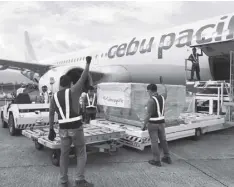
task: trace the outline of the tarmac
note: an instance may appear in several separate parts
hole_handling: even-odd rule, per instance
[[[144,151],[140,151],[129,148],[121,148],[117,155],[110,156],[104,153],[100,153],[88,155],[86,171],[86,179],[94,183],[95,187],[221,187],[234,186],[234,128],[224,130],[204,135],[199,141],[194,141],[189,138],[169,142],[173,163],[172,165],[163,164],[161,168],[149,165],[147,161],[152,157],[150,147],[147,147]],[[55,187],[60,186],[59,181],[59,168],[51,164],[50,149],[36,150],[32,141],[23,136],[19,136],[13,137],[9,135],[8,129],[0,129],[0,187]],[[71,157],[69,169],[69,178],[72,185],[76,172],[76,159]]]

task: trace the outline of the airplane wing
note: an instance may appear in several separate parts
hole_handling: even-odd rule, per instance
[[[27,69],[40,74],[41,75],[42,75],[47,71],[50,69],[51,65],[48,65],[36,63],[31,63],[19,61],[15,61],[11,60],[0,59],[0,70],[11,69],[18,70],[22,70]]]

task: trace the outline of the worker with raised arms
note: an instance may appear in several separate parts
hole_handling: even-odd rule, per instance
[[[53,125],[54,123],[54,117],[55,111],[58,115],[59,129],[59,134],[61,141],[60,171],[60,181],[63,186],[68,186],[68,174],[69,155],[71,143],[75,146],[77,158],[77,171],[75,183],[77,187],[90,187],[94,185],[85,180],[84,172],[87,158],[83,127],[82,118],[79,100],[85,86],[86,80],[88,79],[89,69],[90,64],[92,59],[89,55],[86,59],[86,66],[79,80],[71,87],[71,80],[69,76],[65,75],[60,78],[60,90],[54,94],[51,100],[49,118],[50,125],[50,129],[48,139],[53,141],[56,135]]]

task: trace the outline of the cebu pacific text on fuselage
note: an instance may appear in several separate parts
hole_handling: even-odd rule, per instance
[[[220,18],[217,23],[208,23],[202,26],[194,31],[194,29],[186,29],[181,31],[177,33],[173,32],[164,34],[160,37],[160,39],[157,50],[159,52],[157,53],[158,59],[163,59],[163,51],[168,50],[174,45],[178,48],[181,48],[185,46],[190,46],[193,38],[196,37],[196,43],[199,44],[209,43],[214,41],[229,40],[234,38],[234,15],[230,16],[224,16]],[[134,55],[138,52],[141,54],[143,54],[151,52],[152,46],[155,41],[155,37],[153,37],[146,39],[145,38],[141,40],[135,37],[128,43],[123,43],[119,45],[115,45],[111,47],[108,51],[108,58],[112,59],[117,57],[130,56]],[[209,33],[215,33],[216,37],[211,37],[213,36],[202,38],[203,33],[208,29],[212,32]],[[228,30],[228,34],[223,38],[221,36],[225,30]]]

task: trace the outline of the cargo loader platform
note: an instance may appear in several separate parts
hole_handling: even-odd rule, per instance
[[[116,130],[105,127],[95,126],[96,125],[85,124],[83,130],[84,128],[84,133],[86,145],[87,147],[87,151],[92,152],[106,152],[110,154],[111,155],[117,152],[119,147],[123,146],[122,145],[118,140],[124,136],[124,130]],[[43,149],[43,147],[46,147],[52,150],[51,159],[53,164],[59,167],[60,147],[61,144],[57,127],[55,128],[56,136],[55,140],[51,141],[48,139],[49,129],[48,127],[42,127],[40,128],[30,129],[26,129],[22,131],[22,134],[33,141],[34,141],[35,145],[35,148],[39,150]],[[75,154],[73,149],[71,149],[71,154]],[[72,148],[75,145],[71,145]]]
[[[165,125],[166,137],[168,141],[174,140],[187,137],[194,137],[195,140],[199,139],[205,133],[232,127],[232,124],[227,123],[230,114],[229,110],[224,104],[230,102],[229,92],[230,84],[228,84],[224,81],[210,81],[202,82],[197,82],[194,86],[196,93],[194,93],[191,101],[186,112],[180,113],[178,118],[174,124],[169,124],[166,119]],[[91,120],[90,124],[97,126],[106,127],[115,130],[119,130],[121,129],[125,131],[125,136],[119,140],[123,145],[135,148],[139,150],[144,150],[145,147],[151,145],[151,143],[149,135],[148,130],[142,131],[140,127],[134,126],[131,124],[116,122],[112,120],[102,119]]]

